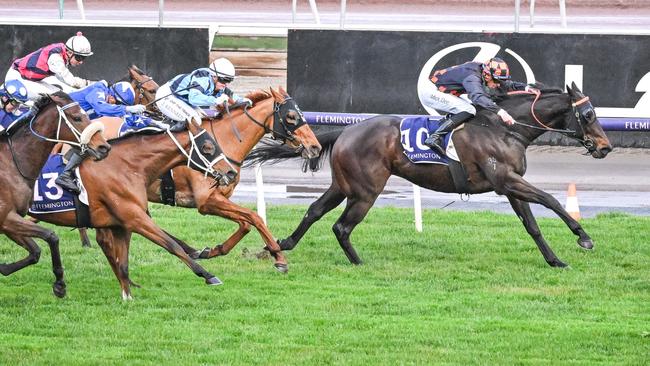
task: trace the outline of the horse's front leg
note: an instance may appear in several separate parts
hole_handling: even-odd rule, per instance
[[[571,217],[557,200],[551,195],[535,187],[514,172],[510,172],[504,180],[502,187],[499,189],[495,189],[495,192],[527,202],[538,203],[552,210],[563,220],[573,233],[579,237],[577,241],[578,245],[585,249],[592,249],[594,245],[592,240],[577,221]]]
[[[547,263],[551,266],[556,267],[566,267],[567,265],[558,258],[546,242],[531,211],[528,203],[517,199],[511,196],[507,196],[513,209],[523,224],[529,234],[534,240]]]
[[[273,256],[275,260],[274,266],[279,271],[284,273],[288,271],[288,267],[287,262],[279,246],[260,216],[252,210],[236,205],[227,198],[215,190],[206,200],[198,201],[197,205],[200,213],[218,216],[225,218],[238,223],[239,227],[224,243],[213,248],[206,248],[199,255],[200,258],[211,258],[215,256],[224,255],[228,254],[241,240],[250,230],[250,225],[253,225],[258,231],[264,240],[266,247]]]

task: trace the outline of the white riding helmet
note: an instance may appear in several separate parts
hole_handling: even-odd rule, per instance
[[[225,58],[218,58],[210,64],[210,69],[215,72],[218,77],[226,79],[230,79],[230,81],[234,80],[235,76],[235,68],[233,64],[229,60]]]
[[[78,32],[75,36],[69,38],[65,44],[67,49],[71,51],[75,54],[87,57],[93,55],[90,43],[87,38],[83,36],[82,32]]]

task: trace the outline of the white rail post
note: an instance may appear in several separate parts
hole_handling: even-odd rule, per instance
[[[161,27],[162,27],[163,23],[164,13],[164,0],[159,0],[159,22],[158,26]]]
[[[311,9],[316,21],[316,24],[321,24],[320,19],[315,0],[309,0],[310,6]]]
[[[417,231],[422,233],[423,229],[422,219],[421,196],[421,188],[417,185],[413,183],[413,198],[414,206],[415,226]]]
[[[567,28],[566,9],[566,5],[565,0],[559,0],[560,12],[561,23],[563,28]]]
[[[343,29],[345,24],[346,12],[346,0],[341,0],[341,4],[340,23],[340,29]]]
[[[80,13],[81,17],[82,20],[86,20],[84,7],[83,2],[83,0],[77,0],[77,6]]]
[[[297,0],[292,0],[292,23],[295,23],[296,21],[297,4]]]
[[[522,0],[515,0],[515,17],[514,32],[519,32],[519,25],[520,7],[520,1]]]
[[[257,164],[255,167],[256,189],[257,191],[257,213],[262,219],[265,224],[267,223],[266,216],[266,207],[264,197],[263,177],[262,172],[261,164]]]
[[[535,4],[535,0],[530,0],[529,15],[530,13],[530,27],[533,28],[534,26],[534,18]]]
[[[59,19],[63,19],[64,15],[64,0],[59,0]]]

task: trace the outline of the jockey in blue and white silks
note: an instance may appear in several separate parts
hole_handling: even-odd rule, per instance
[[[143,113],[146,107],[142,105],[133,105],[135,98],[135,93],[130,83],[126,82],[119,82],[109,87],[103,80],[78,91],[69,94],[72,99],[77,102],[80,106],[88,115],[90,119],[94,119],[104,116],[129,118],[133,114]],[[71,193],[79,194],[80,190],[74,180],[74,170],[81,164],[85,157],[81,155],[79,151],[73,148],[63,171],[54,182]]]
[[[222,104],[232,99],[236,102],[245,102],[252,104],[250,99],[237,96],[227,86],[235,79],[235,69],[232,63],[224,58],[218,58],[207,68],[200,68],[189,73],[178,75],[160,87],[156,94],[156,104],[162,113],[173,120],[185,124],[194,120],[197,125],[201,125],[201,107],[207,108]]]
[[[88,115],[91,120],[104,116],[117,117],[123,117],[129,113],[142,113],[147,108],[143,105],[133,105],[135,98],[135,93],[130,83],[126,82],[120,82],[116,83],[109,88],[105,82],[97,82],[88,87],[69,94],[74,101],[78,102],[80,106]]]
[[[19,80],[10,80],[0,86],[0,134],[4,133],[12,127],[16,121],[27,109],[23,104],[28,101],[28,92],[24,85]]]

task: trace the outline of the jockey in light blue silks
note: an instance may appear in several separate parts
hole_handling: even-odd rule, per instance
[[[72,99],[77,102],[80,106],[88,115],[91,120],[104,116],[117,117],[124,117],[126,120],[140,117],[131,114],[140,114],[147,108],[143,105],[133,105],[135,98],[135,93],[130,83],[126,82],[120,82],[116,83],[110,87],[103,81],[93,84],[83,89],[69,94]],[[78,150],[73,148],[63,172],[56,179],[55,183],[72,193],[79,194],[80,190],[74,180],[74,171],[81,163],[85,158]]]
[[[233,64],[225,58],[218,58],[207,68],[200,68],[189,73],[178,75],[158,89],[156,96],[156,105],[163,114],[178,123],[171,130],[180,129],[193,120],[197,125],[201,126],[201,107],[207,108],[223,104],[231,98],[237,103],[244,102],[252,105],[251,99],[236,96],[227,86],[235,79],[235,69]]]
[[[19,80],[10,80],[0,86],[0,135],[6,132],[27,109],[23,107],[23,104],[28,101],[28,92],[24,85]]]

